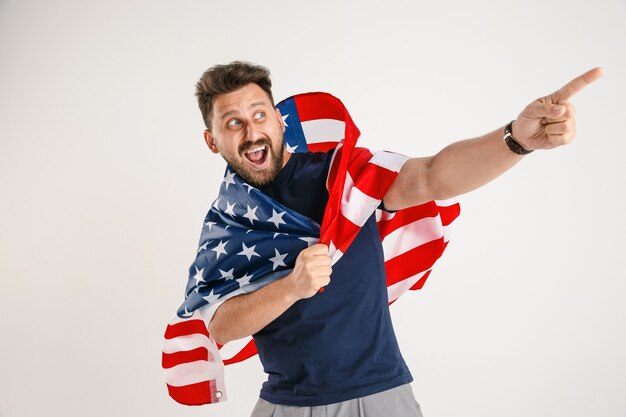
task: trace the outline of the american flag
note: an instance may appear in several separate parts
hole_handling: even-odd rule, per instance
[[[279,204],[244,181],[228,166],[218,195],[205,219],[196,259],[190,268],[184,301],[167,326],[162,358],[169,395],[178,402],[187,405],[198,405],[225,401],[224,365],[239,362],[256,354],[256,348],[251,337],[232,342],[225,346],[217,346],[206,328],[216,310],[228,298],[254,291],[288,274],[292,269],[299,251],[318,241],[328,244],[333,264],[342,256],[364,223],[372,214],[376,215],[384,252],[389,303],[393,302],[408,289],[420,289],[424,284],[434,263],[442,254],[449,240],[449,227],[461,211],[456,200],[432,201],[393,213],[378,210],[381,201],[407,157],[386,151],[373,152],[355,146],[360,133],[340,100],[327,93],[308,93],[290,97],[277,105],[286,124],[285,143],[288,152],[325,151],[335,148],[327,181],[329,198],[321,227],[313,221]]]

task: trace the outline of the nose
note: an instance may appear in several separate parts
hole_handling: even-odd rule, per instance
[[[254,142],[260,138],[260,133],[257,126],[256,127],[254,123],[247,123],[246,126],[246,141],[253,142]]]

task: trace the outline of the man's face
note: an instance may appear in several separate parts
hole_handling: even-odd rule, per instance
[[[229,165],[248,183],[256,187],[265,185],[275,179],[290,154],[285,152],[283,140],[284,126],[283,120],[278,110],[274,108],[268,96],[257,84],[251,83],[235,91],[219,95],[214,98],[212,118],[212,131],[205,130],[205,140],[210,149],[215,153],[219,152]]]

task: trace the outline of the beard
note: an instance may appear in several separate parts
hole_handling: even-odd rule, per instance
[[[253,142],[247,142],[238,147],[239,155],[243,155],[245,151],[257,146],[264,145],[267,147],[267,154],[264,158],[270,158],[270,165],[262,171],[256,171],[245,165],[249,163],[244,155],[240,159],[231,158],[222,155],[225,160],[244,181],[256,188],[264,186],[275,180],[283,166],[284,156],[284,142],[281,138],[279,147],[274,148],[271,141],[267,138],[263,138]]]

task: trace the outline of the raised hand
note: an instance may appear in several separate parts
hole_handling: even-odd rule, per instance
[[[574,107],[568,100],[603,75],[603,68],[597,67],[577,77],[552,94],[538,99],[529,104],[519,115],[513,125],[513,135],[519,144],[526,149],[530,150],[539,149],[548,149],[567,144],[571,142],[575,135],[575,115]]]

